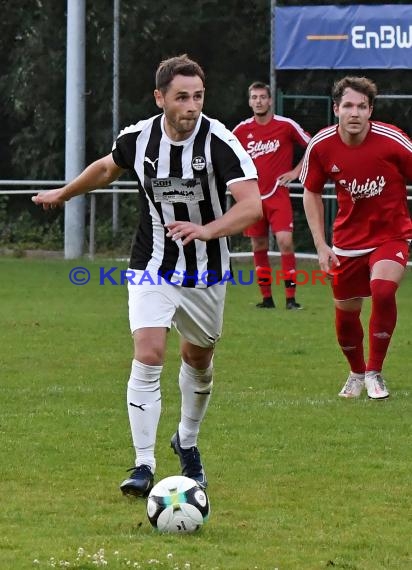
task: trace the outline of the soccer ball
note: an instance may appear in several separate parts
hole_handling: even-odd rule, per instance
[[[208,497],[206,493],[198,484],[195,480],[182,476],[170,476],[157,483],[152,489],[148,497],[147,504],[147,514],[150,522],[159,532],[178,533],[191,533],[197,531],[208,519],[210,511],[210,506]]]

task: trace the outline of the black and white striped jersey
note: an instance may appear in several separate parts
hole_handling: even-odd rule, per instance
[[[179,277],[180,284],[187,287],[205,287],[221,280],[229,270],[230,264],[227,237],[206,241],[195,240],[183,247],[180,240],[174,241],[166,236],[165,224],[175,221],[189,221],[204,225],[222,216],[225,211],[227,185],[237,181],[257,178],[256,170],[252,160],[234,135],[218,121],[201,114],[194,131],[187,140],[176,142],[169,139],[164,130],[164,115],[160,114],[132,125],[121,131],[112,148],[113,159],[120,168],[132,170],[137,179],[140,201],[140,221],[133,243],[129,268],[149,271],[173,282]]]

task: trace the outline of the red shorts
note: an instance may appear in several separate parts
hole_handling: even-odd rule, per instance
[[[254,224],[244,230],[244,235],[248,237],[266,237],[270,228],[273,234],[282,231],[293,232],[293,211],[288,188],[284,187],[279,187],[276,191],[274,195],[266,199],[262,200],[263,218]]]
[[[332,287],[335,300],[346,300],[357,298],[369,297],[371,295],[370,284],[370,277],[373,265],[380,260],[392,260],[406,267],[409,255],[409,245],[407,241],[401,240],[393,240],[383,244],[371,252],[357,257],[337,256],[340,262],[340,266],[334,271],[334,277],[332,281]]]

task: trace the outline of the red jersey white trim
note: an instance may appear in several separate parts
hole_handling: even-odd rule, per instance
[[[300,178],[306,190],[317,193],[321,193],[326,182],[331,179],[335,184],[338,206],[338,212],[334,222],[333,234],[333,242],[336,247],[353,254],[360,250],[373,249],[389,240],[412,239],[412,223],[407,203],[406,180],[412,180],[412,141],[399,129],[392,125],[371,121],[371,127],[365,139],[359,146],[349,146],[344,143],[337,131],[337,124],[322,130],[313,137],[307,148]]]
[[[263,199],[273,195],[277,187],[276,182],[279,176],[293,169],[294,146],[298,145],[305,149],[310,141],[310,135],[304,131],[297,122],[290,118],[274,115],[265,125],[257,123],[254,117],[249,118],[239,123],[233,131],[254,162],[258,172],[258,182],[261,194]]]

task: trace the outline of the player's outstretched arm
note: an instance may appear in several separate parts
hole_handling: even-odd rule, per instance
[[[38,205],[42,205],[44,209],[55,208],[53,207],[62,206],[64,202],[75,196],[83,194],[95,189],[105,187],[119,177],[123,171],[114,161],[111,154],[97,160],[91,164],[78,176],[73,180],[61,188],[41,192],[32,198],[33,202]]]
[[[262,208],[260,195],[256,179],[252,180],[253,179],[234,183],[230,185],[230,191],[236,203],[221,217],[203,226],[191,222],[177,221],[166,225],[168,230],[167,236],[175,240],[182,239],[182,244],[185,245],[194,239],[205,241],[235,234],[240,232],[245,228],[258,220],[262,217]]]

